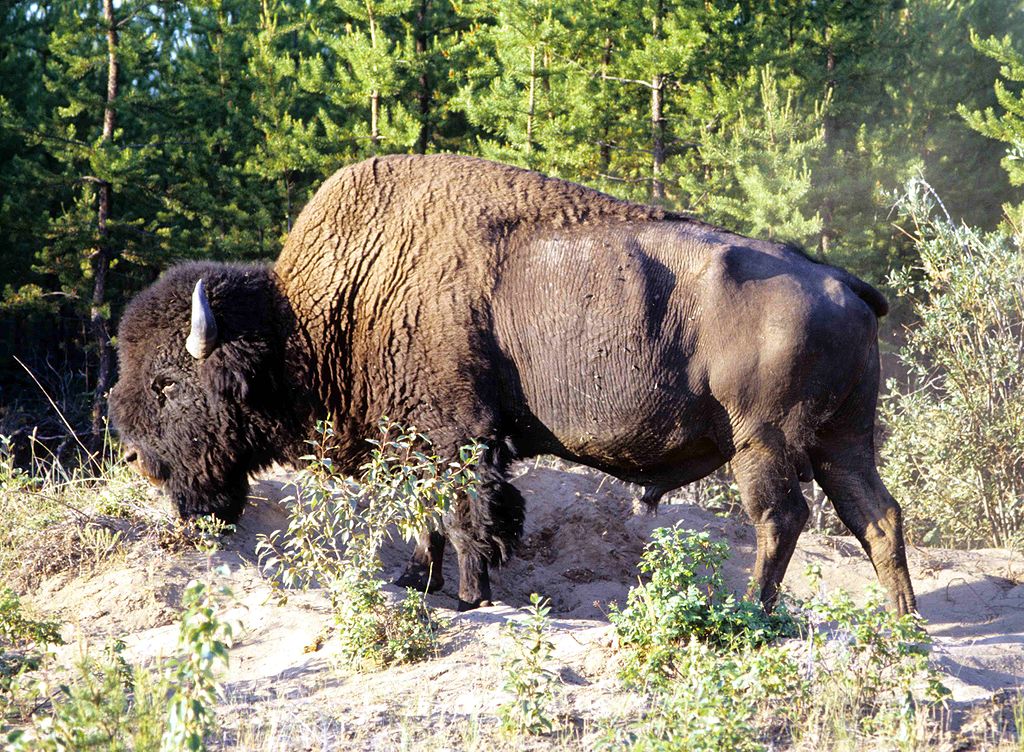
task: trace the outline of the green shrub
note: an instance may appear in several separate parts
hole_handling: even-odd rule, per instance
[[[0,588],[0,727],[6,716],[23,705],[21,679],[27,673],[40,667],[50,647],[63,644],[58,622],[31,619],[24,614],[20,599],[12,590]]]
[[[227,663],[227,652],[231,642],[232,627],[217,615],[231,591],[194,580],[187,586],[183,598],[177,657],[152,668],[132,667],[123,656],[124,644],[118,641],[109,646],[98,659],[85,653],[74,665],[71,677],[61,681],[54,691],[45,669],[27,688],[37,710],[47,710],[32,717],[28,726],[7,734],[10,752],[67,752],[83,750],[100,750],[107,752],[181,752],[205,749],[204,741],[213,727],[220,688],[216,673]]]
[[[166,720],[166,684],[157,686],[149,672],[129,666],[122,654],[124,644],[117,642],[108,647],[99,659],[84,654],[75,664],[72,679],[58,686],[50,713],[33,718],[30,728],[9,734],[10,752],[55,752],[95,750],[106,752],[156,752],[161,730]],[[49,687],[44,681],[36,686],[37,695],[44,699],[50,694]]]
[[[186,587],[183,597],[178,644],[178,656],[166,666],[167,683],[172,692],[170,699],[166,727],[161,740],[160,748],[162,752],[203,749],[203,740],[214,727],[217,697],[219,692],[218,671],[227,666],[229,649],[233,639],[233,626],[219,618],[218,612],[223,602],[231,597],[231,591],[225,586],[215,587],[193,579]]]
[[[800,614],[806,621],[806,644],[801,656],[804,670],[814,700],[803,709],[800,721],[790,726],[795,736],[808,738],[817,745],[834,747],[837,741],[849,738],[855,742],[865,736],[888,736],[902,748],[913,748],[921,721],[918,710],[922,703],[939,702],[948,694],[939,673],[927,662],[931,641],[922,618],[916,614],[899,616],[887,609],[884,591],[871,586],[864,606],[857,606],[843,590],[827,596],[822,594],[799,606]],[[820,569],[813,566],[806,572],[814,585],[820,583]]]
[[[927,659],[929,640],[919,616],[899,617],[883,608],[884,594],[874,589],[864,606],[857,606],[845,593],[818,596],[806,602],[782,600],[778,616],[766,617],[758,604],[738,601],[727,592],[719,570],[728,553],[727,545],[711,541],[707,534],[672,528],[655,531],[640,568],[651,580],[630,590],[626,608],[611,615],[624,653],[622,679],[645,694],[649,709],[641,718],[607,728],[601,745],[607,749],[656,750],[660,752],[692,750],[758,750],[790,742],[816,749],[863,748],[879,743],[885,748],[916,749],[923,741],[929,716],[920,706],[940,701],[946,692]],[[813,568],[808,573],[816,583],[821,573]]]
[[[693,636],[689,641],[677,647],[673,663],[673,678],[648,696],[649,708],[640,719],[621,728],[609,729],[599,746],[604,749],[629,749],[638,752],[720,752],[725,749],[740,752],[763,749],[756,722],[759,704],[757,697],[762,693],[760,667],[753,659],[762,656],[743,647],[735,653],[703,643]],[[792,668],[785,664],[781,667],[788,671]]]
[[[679,648],[689,643],[692,638],[717,646],[764,643],[792,629],[792,624],[784,603],[772,616],[766,615],[760,603],[737,598],[726,588],[720,569],[730,553],[726,543],[712,540],[708,532],[699,533],[677,527],[655,529],[639,563],[640,572],[649,578],[647,582],[630,590],[625,609],[613,607],[610,616],[621,644],[630,649],[626,676],[634,681],[643,682],[673,675]]]
[[[443,624],[426,604],[424,594],[409,589],[405,597],[396,603],[391,602],[381,587],[383,583],[368,571],[354,568],[342,574],[342,580],[332,585],[338,597],[334,611],[336,633],[341,654],[363,669],[378,668],[396,664],[416,662],[435,655],[438,647],[438,634]]]
[[[553,700],[558,675],[548,667],[552,659],[554,647],[550,637],[549,602],[534,592],[525,617],[520,621],[509,621],[503,628],[503,633],[510,641],[502,657],[502,667],[505,677],[503,689],[513,696],[499,707],[499,716],[503,730],[510,735],[550,733],[553,729],[550,706]]]
[[[482,448],[475,444],[461,448],[458,460],[446,462],[428,453],[431,442],[413,428],[405,429],[385,419],[380,422],[381,438],[370,443],[375,445],[358,481],[341,476],[331,458],[334,433],[329,423],[318,423],[319,440],[314,454],[304,458],[311,464],[296,480],[296,494],[289,500],[290,516],[288,530],[261,537],[258,547],[263,565],[278,586],[306,588],[318,584],[328,590],[342,654],[362,668],[377,667],[422,659],[436,652],[437,622],[420,594],[410,591],[402,603],[391,604],[381,586],[379,552],[395,528],[408,541],[425,528],[436,528],[441,517],[459,494],[476,494],[477,480],[474,470]]]
[[[915,239],[921,265],[892,273],[890,282],[900,294],[912,298],[917,319],[899,356],[910,377],[904,389],[891,380],[880,412],[889,434],[882,450],[882,474],[891,491],[902,501],[910,537],[925,543],[958,547],[989,545],[1021,548],[1024,543],[1024,259],[1021,235],[986,233],[934,217],[935,202],[926,183],[913,182],[903,206]]]

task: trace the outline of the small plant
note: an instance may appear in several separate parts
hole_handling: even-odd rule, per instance
[[[630,590],[624,610],[613,608],[610,616],[621,644],[630,648],[626,677],[632,681],[645,682],[673,675],[677,650],[692,638],[717,646],[762,644],[784,633],[792,631],[792,622],[783,604],[772,616],[766,615],[760,603],[737,598],[726,588],[720,569],[729,554],[727,543],[713,541],[709,534],[674,527],[655,529],[638,566],[643,574],[649,576],[649,581]]]
[[[844,593],[782,604],[782,616],[766,617],[756,604],[744,605],[725,593],[719,569],[728,552],[724,544],[712,542],[707,535],[673,528],[656,531],[640,566],[651,581],[630,591],[627,608],[612,614],[621,644],[625,649],[623,679],[646,693],[651,707],[643,718],[608,728],[602,745],[608,749],[672,751],[775,748],[787,742],[816,749],[872,748],[877,741],[885,748],[918,749],[932,714],[920,711],[948,694],[927,659],[929,641],[919,616],[896,616],[882,607],[884,595],[875,588],[864,606],[858,606]],[[820,583],[820,570],[808,570],[813,585]],[[799,633],[803,639],[778,640]]]
[[[214,587],[208,584],[193,580],[187,585],[183,597],[183,606],[178,643],[179,656],[167,666],[167,681],[173,692],[170,699],[166,728],[163,734],[160,747],[162,752],[202,749],[204,739],[214,726],[217,697],[219,690],[217,672],[228,664],[228,653],[233,637],[232,625],[220,619],[217,612],[224,600],[231,597],[231,591],[225,586]]]
[[[114,556],[123,548],[124,536],[123,532],[110,529],[98,524],[87,523],[77,530],[82,552],[82,563],[91,567],[95,567]]]
[[[816,704],[811,709],[812,721],[793,728],[806,728],[814,734],[817,741],[844,736],[851,730],[846,719],[855,718],[858,722],[854,730],[865,735],[881,732],[909,745],[913,742],[920,702],[938,702],[948,695],[938,672],[929,666],[928,657],[931,642],[920,616],[913,614],[898,616],[886,609],[884,591],[871,586],[864,606],[857,606],[846,592],[840,591],[827,597],[820,595],[798,606],[807,623],[807,644],[803,654],[803,668],[808,680],[815,685]],[[813,586],[820,584],[820,568],[811,565],[806,572]]]
[[[0,721],[15,708],[21,704],[19,700],[20,679],[28,672],[38,669],[50,647],[64,644],[60,634],[60,626],[57,622],[31,619],[24,614],[20,599],[12,590],[0,588]]]
[[[385,667],[394,664],[415,662],[436,654],[438,633],[442,625],[426,604],[424,594],[409,589],[405,598],[393,604],[381,588],[381,582],[373,575],[368,576],[366,571],[352,569],[342,575],[344,581],[335,584],[337,594],[346,596],[337,601],[334,612],[337,639],[341,654],[364,669]]]
[[[519,621],[510,621],[503,627],[503,633],[511,643],[503,655],[502,668],[505,674],[503,689],[512,694],[512,699],[498,708],[502,727],[507,734],[534,734],[549,733],[554,729],[550,707],[554,697],[558,675],[548,667],[552,659],[554,647],[550,637],[549,602],[535,593],[531,595],[526,617]]]
[[[49,712],[34,716],[27,728],[13,731],[6,736],[11,752],[60,752],[86,750],[129,752],[180,752],[204,749],[204,739],[213,727],[219,685],[216,672],[226,664],[233,628],[216,614],[230,593],[227,589],[193,581],[186,587],[180,620],[179,656],[153,669],[132,667],[123,655],[124,643],[117,641],[106,647],[99,659],[84,653],[74,666],[73,674],[54,689],[45,675],[28,685],[36,710],[49,707]],[[49,625],[40,634],[53,636]]]
[[[189,521],[194,529],[190,531],[192,542],[196,549],[207,556],[211,556],[221,549],[224,536],[232,534],[237,530],[235,525],[225,522],[214,515],[204,515]]]
[[[758,708],[754,693],[761,689],[756,684],[756,667],[748,664],[753,654],[745,651],[734,654],[706,644],[694,637],[676,649],[674,678],[649,696],[650,708],[641,718],[621,728],[608,730],[599,748],[604,749],[628,749],[640,752],[719,752],[724,749],[744,752],[763,749],[755,722]]]
[[[474,470],[483,448],[477,444],[461,447],[458,460],[446,463],[429,452],[430,441],[413,428],[405,429],[385,419],[380,422],[381,438],[371,442],[374,447],[358,481],[340,475],[331,457],[334,434],[330,423],[318,423],[316,451],[305,458],[310,464],[297,480],[295,496],[291,499],[289,528],[261,538],[257,548],[275,586],[307,588],[315,584],[328,589],[342,654],[364,668],[418,660],[435,653],[437,624],[421,595],[410,592],[402,603],[392,604],[381,587],[379,552],[394,529],[408,541],[424,529],[437,527],[443,514],[460,494],[475,495],[478,481]]]
[[[24,470],[15,464],[12,438],[6,435],[0,435],[0,488],[5,494],[34,486],[38,483]]]
[[[59,685],[56,692],[52,693],[46,681],[39,681],[35,686],[38,705],[46,705],[45,700],[52,695],[52,705],[50,714],[34,718],[29,728],[11,733],[8,737],[10,752],[61,752],[77,750],[156,752],[160,732],[165,720],[166,686],[153,685],[148,671],[132,668],[123,656],[124,643],[116,642],[107,647],[99,659],[84,654],[75,664],[73,678]]]

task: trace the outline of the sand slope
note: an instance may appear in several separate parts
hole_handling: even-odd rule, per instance
[[[335,669],[330,640],[319,650],[307,652],[330,621],[324,597],[316,592],[294,594],[284,607],[271,602],[271,590],[255,566],[256,535],[286,526],[284,510],[275,500],[286,494],[287,473],[275,472],[254,487],[254,499],[237,532],[211,560],[192,549],[174,553],[141,544],[129,546],[125,556],[86,575],[57,574],[40,582],[32,597],[35,606],[58,615],[69,624],[67,638],[97,646],[113,635],[126,640],[130,657],[141,662],[173,651],[177,633],[174,614],[185,584],[219,562],[230,565],[229,583],[239,603],[227,614],[242,625],[225,681],[227,693],[220,744],[226,748],[323,749],[474,748],[473,723],[489,723],[502,698],[497,660],[503,622],[516,616],[534,591],[550,598],[562,688],[561,713],[573,717],[583,740],[602,718],[627,712],[637,700],[617,687],[611,629],[605,616],[611,603],[622,603],[637,577],[636,565],[651,529],[678,523],[726,539],[734,551],[726,576],[736,592],[743,592],[753,558],[754,532],[743,520],[723,519],[689,504],[663,504],[656,517],[636,509],[635,489],[592,471],[548,462],[520,466],[515,482],[527,500],[526,535],[515,559],[492,576],[496,606],[463,615],[445,611],[452,624],[445,634],[442,655],[426,663],[357,676]],[[970,552],[912,548],[909,561],[921,611],[936,642],[934,654],[958,702],[978,701],[997,691],[1024,687],[1024,557],[996,550]],[[843,588],[859,597],[876,578],[855,539],[803,534],[785,585],[797,595],[809,595],[803,572],[808,563],[820,564],[827,589]],[[429,599],[435,607],[452,610],[457,582],[453,556],[445,563],[446,591]],[[385,568],[395,576],[405,562],[410,547],[397,542],[385,552]],[[450,739],[456,720],[462,723],[457,742]]]

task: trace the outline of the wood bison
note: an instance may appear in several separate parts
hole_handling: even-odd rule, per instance
[[[756,579],[764,605],[770,608],[809,512],[798,483],[815,477],[865,549],[899,613],[916,608],[903,543],[900,508],[876,474],[873,437],[878,379],[877,318],[888,310],[883,295],[845,271],[811,260],[793,247],[741,236],[661,209],[627,203],[575,184],[473,158],[438,155],[374,158],[336,172],[307,204],[274,266],[198,263],[175,266],[129,304],[118,331],[120,378],[110,397],[111,416],[142,472],[164,483],[182,515],[215,514],[229,521],[238,518],[246,501],[249,473],[277,460],[296,460],[318,416],[335,414],[342,466],[354,471],[364,458],[378,419],[385,414],[425,430],[443,455],[474,437],[486,442],[478,500],[461,499],[446,518],[443,533],[424,534],[400,583],[437,590],[446,537],[458,555],[460,607],[486,605],[491,597],[487,566],[504,562],[522,531],[525,501],[505,477],[510,461],[548,452],[645,486],[646,503],[729,462],[757,535]]]

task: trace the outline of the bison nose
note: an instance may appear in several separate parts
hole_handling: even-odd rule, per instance
[[[137,462],[138,458],[138,454],[136,450],[132,449],[127,451],[124,456],[124,461],[129,464]]]

